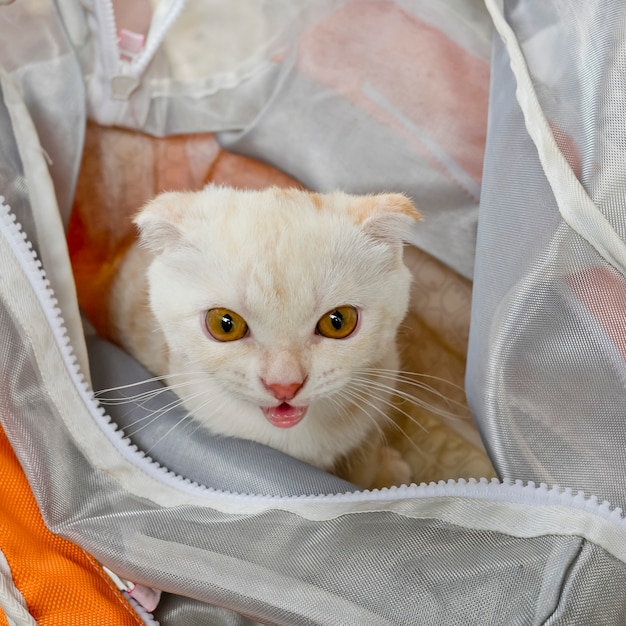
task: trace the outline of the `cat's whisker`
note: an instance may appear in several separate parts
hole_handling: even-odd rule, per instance
[[[352,382],[361,388],[366,389],[375,389],[399,398],[402,400],[409,402],[445,419],[453,420],[466,419],[466,415],[460,415],[435,406],[418,397],[393,387],[368,378],[363,378],[353,377]],[[419,425],[418,421],[412,416],[401,409],[399,405],[387,400],[386,404],[391,407],[400,412]]]
[[[370,412],[357,402],[357,400],[365,400],[358,395],[351,393],[349,389],[345,388],[334,394],[349,403],[358,406],[361,411],[367,416],[374,425],[378,432],[382,442],[385,446],[387,443],[387,439],[385,433],[378,420],[373,417]],[[347,407],[342,407],[344,414],[349,420],[358,419],[358,417],[348,411]],[[374,403],[367,402],[368,405],[380,412],[380,409],[373,404]],[[329,399],[333,397],[330,395]]]
[[[389,399],[379,396],[375,396],[378,401],[400,413],[406,417],[423,431],[423,432],[428,433],[428,431],[416,418],[400,407],[396,405]],[[367,394],[372,395],[371,393],[372,387],[376,388],[376,386],[372,384],[372,381],[365,381],[361,382],[353,380],[350,385],[350,387],[354,387],[355,392],[362,393],[362,389]],[[395,421],[388,417],[385,412],[381,410],[381,413],[385,414],[389,421],[395,423]],[[382,388],[376,389],[386,393],[388,389]]]
[[[200,378],[200,380],[193,380],[175,384],[169,386],[162,389],[156,389],[153,394],[147,394],[143,402],[136,404],[142,408],[146,408],[146,402],[151,399],[156,397],[161,394],[165,391],[173,391],[178,393],[178,391],[187,387],[195,385],[203,382]]]
[[[168,386],[163,385],[134,395],[126,395],[122,394],[118,396],[96,396],[96,399],[103,405],[113,406],[132,403],[132,404],[143,407],[146,402],[168,391],[174,391],[206,381],[206,375],[203,379],[199,374],[198,378],[168,385]],[[132,386],[140,386],[144,381],[131,385],[127,385],[98,392],[102,394],[111,393],[116,390],[122,390],[127,389]]]
[[[369,376],[359,376],[355,375],[352,379],[369,384],[377,384],[381,390],[386,390],[425,409],[430,410],[444,418],[449,419],[467,419],[467,404],[450,398],[431,386],[401,379],[397,379],[391,375],[375,375],[376,377],[403,383],[417,388],[432,394],[451,407],[455,405],[465,412],[462,414],[458,414],[435,407],[429,404],[424,400],[392,385],[388,385],[381,381],[377,381]]]
[[[185,399],[177,395],[176,395],[174,399],[167,404],[157,408],[151,409],[144,405],[146,404],[138,405],[145,410],[150,414],[163,414],[173,409],[176,409],[185,404]],[[186,398],[195,398],[201,396],[205,392],[197,392]]]
[[[147,401],[160,395],[167,391],[168,387],[162,387],[164,388],[153,389],[131,396],[125,396],[123,395],[111,397],[97,397],[98,401],[101,405],[108,406],[115,406],[133,403],[132,404],[143,406],[143,402]]]
[[[431,385],[421,381],[417,381],[400,375],[382,373],[370,372],[366,370],[361,370],[368,379],[376,378],[384,380],[390,380],[395,383],[399,383],[429,392],[450,404],[456,404],[461,406],[465,406],[463,403],[453,399],[443,393]]]
[[[391,368],[381,368],[368,366],[366,367],[358,368],[362,371],[393,374],[403,374],[412,377],[436,379],[454,385],[454,383],[448,379],[437,376],[433,374],[428,374],[411,370],[407,370]]]
[[[341,391],[352,397],[352,402],[361,408],[377,425],[382,437],[384,445],[388,444],[383,430],[378,422],[372,418],[359,402],[364,402],[373,408],[384,418],[386,423],[391,425],[404,436],[405,440],[421,455],[425,455],[422,449],[415,442],[403,428],[384,411],[366,398],[359,390],[354,390],[349,388],[345,388]],[[409,415],[406,415],[413,421],[425,432],[429,432],[425,428]],[[382,398],[376,398],[382,401]]]
[[[354,398],[344,392],[345,389],[337,392],[331,396],[325,398],[333,403],[341,413],[342,417],[348,422],[359,419],[359,416],[350,412],[347,405],[354,405],[355,403]],[[376,419],[367,411],[360,407],[359,406],[379,431],[382,437],[384,437],[384,433]]]
[[[355,405],[366,414],[375,425],[385,443],[386,443],[386,436],[379,420],[372,416],[372,414],[364,408],[364,404],[375,410],[375,411],[382,416],[385,422],[392,422],[387,414],[378,406],[358,390],[352,389],[348,387],[344,387],[340,393],[346,400]]]
[[[398,370],[379,368],[359,368],[358,371],[364,373],[370,373],[383,376],[384,375],[398,380],[402,380],[408,382],[418,382],[414,379],[426,379],[435,381],[447,385],[464,394],[465,392],[463,387],[445,378],[430,374],[421,373],[405,370]]]
[[[123,426],[124,435],[131,438],[136,436],[141,432],[149,427],[165,415],[167,411],[156,414],[147,414],[128,424]],[[187,419],[188,414],[181,418],[182,419]]]
[[[420,384],[402,379],[397,380],[400,389],[403,386],[411,387],[420,390],[438,398],[439,400],[443,402],[452,410],[456,407],[462,411],[464,416],[467,414],[468,408],[466,403],[448,396],[432,386],[424,384]],[[455,418],[464,418],[460,415],[456,415]],[[408,390],[403,392],[408,394]]]
[[[115,391],[122,390],[148,383],[163,381],[166,379],[182,376],[186,377],[193,376],[205,376],[210,375],[208,371],[200,370],[198,371],[194,371],[175,373],[170,373],[158,376],[151,377],[123,385],[98,390],[93,392],[95,395]]]
[[[402,382],[437,393],[442,393],[421,379],[432,380],[439,383],[443,383],[448,385],[456,391],[464,393],[464,389],[458,385],[440,377],[422,374],[407,372],[398,372],[391,370],[380,370],[368,368],[360,368],[355,372],[362,374],[399,382]]]
[[[157,445],[163,441],[178,427],[183,423],[190,424],[195,424],[195,428],[191,435],[202,426],[201,421],[193,419],[194,415],[200,412],[216,400],[215,395],[210,395],[207,400],[195,408],[194,412],[188,411],[186,415],[179,420],[166,432],[146,450],[146,454],[149,454]],[[205,394],[207,392],[200,392],[189,397],[189,399],[194,399]],[[216,410],[221,410],[225,403],[225,401],[223,397],[221,404],[217,406]]]
[[[192,420],[192,416],[190,412],[188,413],[175,422],[173,426],[170,428],[149,447],[145,452],[146,454],[150,454],[154,449],[157,445],[167,438],[174,430],[184,423],[188,423]]]
[[[151,409],[146,404],[171,389],[167,387],[162,387],[135,396],[125,397],[123,396],[109,399],[105,398],[99,398],[98,400],[101,405],[105,407],[110,406],[124,406],[128,407],[128,411],[122,415],[125,416],[138,408],[148,413],[132,423],[134,424],[138,423],[150,417],[159,413],[163,413],[183,403],[178,395],[175,400],[164,406]]]
[[[174,410],[184,405],[184,401],[177,397],[176,399],[164,406],[154,410],[146,412],[148,413],[124,427],[125,434],[130,437],[134,436],[157,421],[168,413],[169,411]],[[130,430],[145,420],[149,420],[137,429]],[[190,397],[194,398],[202,395],[204,392],[200,392]],[[181,419],[187,419],[189,413]]]
[[[340,416],[346,421],[350,421],[353,417],[348,410],[348,408],[341,402],[340,402],[338,398],[332,395],[325,398],[325,400],[330,401],[340,414]],[[342,397],[340,393],[338,393],[339,397]]]
[[[186,401],[202,397],[206,392],[200,391],[196,393],[186,397],[185,400],[178,398],[160,409],[155,411],[150,415],[146,415],[126,427],[125,432],[129,437],[133,437],[162,417],[171,410],[183,406]],[[177,427],[183,422],[194,423],[193,417],[194,413],[187,411],[186,415],[181,418],[163,435],[156,441],[152,445],[146,452],[147,454]],[[208,400],[199,406],[195,412],[200,411],[216,400],[214,396],[209,396]],[[149,422],[131,432],[126,432],[129,427],[137,424],[144,420],[151,418]],[[197,421],[196,429],[200,427],[201,423]]]

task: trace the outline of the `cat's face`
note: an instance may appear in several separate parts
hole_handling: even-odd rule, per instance
[[[200,379],[204,376],[230,406],[250,406],[248,419],[262,422],[248,427],[287,430],[312,417],[312,408],[325,399],[334,398],[338,405],[350,400],[350,386],[357,370],[378,365],[394,347],[396,331],[407,310],[411,275],[402,262],[402,233],[419,215],[405,197],[396,195],[357,197],[339,193],[324,195],[275,188],[260,192],[240,192],[229,189],[210,187],[198,193],[165,194],[146,207],[137,219],[143,241],[155,254],[149,273],[151,307],[166,337],[172,363]]]

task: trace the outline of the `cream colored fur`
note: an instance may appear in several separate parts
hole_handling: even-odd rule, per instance
[[[390,383],[367,368],[398,369],[395,334],[407,311],[411,278],[402,260],[402,239],[419,214],[404,196],[393,194],[358,197],[337,192],[326,195],[274,188],[262,191],[243,191],[211,186],[197,193],[165,193],[151,202],[136,216],[141,245],[133,246],[126,257],[113,288],[111,314],[117,340],[156,375],[164,375],[194,416],[214,432],[258,441],[322,468],[333,470],[342,459],[346,477],[365,487],[408,481],[408,466],[381,444],[380,430],[386,423],[390,393],[375,390],[375,383]],[[259,407],[279,403],[262,381],[288,381],[306,380],[291,404],[309,407],[303,421],[290,428],[277,428],[267,420]],[[215,307],[227,307],[242,316],[249,326],[249,335],[237,341],[220,343],[202,330],[204,312]],[[320,316],[340,305],[358,306],[360,317],[358,329],[346,339],[329,339],[314,332]]]

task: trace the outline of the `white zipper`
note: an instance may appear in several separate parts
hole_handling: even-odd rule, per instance
[[[94,29],[98,39],[96,43],[101,54],[104,72],[109,77],[113,76],[121,72],[122,62],[120,56],[118,44],[118,37],[112,0],[94,0],[93,5],[97,25]]]
[[[86,407],[96,423],[118,450],[153,476],[170,475],[169,483],[175,475],[145,455],[136,448],[99,405],[82,372],[73,351],[58,302],[47,278],[41,262],[21,226],[5,201],[4,197],[0,195],[0,229],[23,270],[35,294],[48,323],[68,372]],[[176,475],[177,481],[182,485],[189,485],[190,481]]]
[[[153,614],[149,612],[138,602],[130,595],[126,592],[122,592],[124,596],[131,605],[142,621],[144,622],[145,626],[161,626],[159,621],[154,618]]]
[[[140,84],[143,73],[158,49],[168,31],[180,15],[186,5],[186,0],[161,0],[154,12],[143,50],[136,55],[132,60],[124,60],[118,44],[118,34],[112,0],[94,0],[95,12],[97,16],[99,47],[102,56],[103,68],[107,79],[110,83],[113,97],[120,100],[126,100],[134,90]]]
[[[186,0],[161,0],[154,12],[150,28],[146,40],[144,50],[133,61],[130,65],[130,74],[139,77],[153,57],[168,31],[173,25],[182,12],[186,4]]]
[[[89,397],[88,386],[78,364],[77,360],[73,352],[63,318],[49,281],[32,245],[5,201],[4,197],[0,195],[0,229],[23,269],[36,295],[52,331],[66,366],[71,375],[77,389],[81,390],[83,397]],[[144,608],[132,598],[126,594],[136,613],[146,626],[159,626],[159,622]],[[108,428],[114,430],[114,426],[109,418]]]

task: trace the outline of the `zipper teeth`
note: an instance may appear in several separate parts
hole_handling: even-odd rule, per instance
[[[123,594],[126,599],[137,613],[140,618],[144,622],[145,626],[160,626],[160,622],[155,619],[153,614],[151,613],[136,600],[131,595],[124,591]]]
[[[151,25],[147,35],[145,49],[132,61],[121,60],[118,39],[117,25],[112,0],[101,0],[96,3],[98,11],[98,21],[102,26],[100,33],[101,49],[105,62],[105,67],[109,78],[120,75],[124,75],[136,78],[140,77],[158,49],[167,32],[179,17],[186,4],[186,0],[172,0],[169,9],[165,11],[162,19]]]
[[[216,490],[199,484],[176,474],[152,459],[129,440],[99,404],[83,375],[72,348],[61,312],[41,262],[16,217],[0,195],[0,230],[4,230],[8,242],[23,268],[48,320],[69,373],[87,408],[98,425],[120,452],[132,463],[145,471],[155,478],[181,490],[205,497],[254,500],[272,505],[282,502],[339,502],[392,501],[410,498],[430,498],[453,497],[476,498],[526,505],[562,506],[586,511],[608,520],[626,530],[626,520],[620,507],[612,507],[608,501],[599,502],[596,496],[586,497],[584,492],[540,483],[491,479],[463,479],[443,481],[340,494],[289,496],[285,497],[238,493]]]
[[[145,48],[134,61],[129,64],[129,74],[135,77],[139,77],[143,72],[152,59],[157,50],[168,31],[179,17],[186,5],[186,0],[173,0],[169,9],[165,14],[164,18],[151,26],[147,36]]]
[[[177,486],[207,492],[207,488],[175,474],[152,459],[131,442],[98,402],[82,372],[73,351],[62,314],[49,281],[46,277],[43,266],[15,215],[5,201],[4,197],[0,195],[0,229],[6,233],[6,238],[22,267],[49,323],[67,370],[82,400],[97,424],[117,449],[129,460],[157,479],[164,480]]]
[[[111,0],[97,0],[95,3],[97,21],[102,27],[97,29],[99,34],[100,44],[100,50],[103,58],[105,70],[109,77],[115,76],[120,73],[122,66],[119,50],[117,29],[113,4]]]

